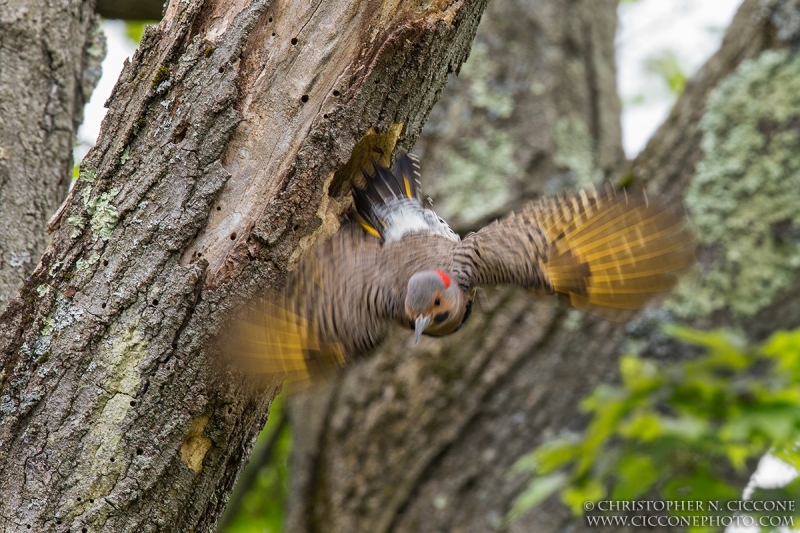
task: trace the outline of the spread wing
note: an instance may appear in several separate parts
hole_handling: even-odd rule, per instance
[[[629,195],[607,191],[586,191],[538,202],[518,214],[513,214],[467,237],[458,255],[468,258],[467,274],[473,285],[514,284],[566,297],[574,307],[612,318],[621,318],[626,310],[638,310],[657,294],[670,290],[676,284],[678,273],[695,262],[695,241],[681,209],[668,207],[662,203],[649,200],[644,192]]]
[[[369,352],[385,338],[396,311],[399,296],[394,293],[385,268],[381,268],[384,252],[379,240],[367,235],[355,224],[347,224],[329,240],[319,244],[307,254],[291,277],[285,295],[256,299],[236,321],[225,347],[233,356],[236,362],[248,371],[280,376],[288,382],[302,385],[342,366],[352,359]]]

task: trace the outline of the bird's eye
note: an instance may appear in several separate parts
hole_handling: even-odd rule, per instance
[[[438,306],[442,303],[441,302],[440,298],[437,297],[434,301],[434,305],[437,306]]]

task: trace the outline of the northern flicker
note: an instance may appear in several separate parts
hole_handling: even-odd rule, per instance
[[[370,172],[365,172],[366,186],[353,188],[355,209],[348,222],[330,239],[316,245],[299,264],[290,279],[285,294],[275,302],[261,301],[237,330],[232,349],[256,364],[256,369],[285,376],[292,380],[303,380],[370,352],[383,340],[393,322],[412,330],[417,340],[422,335],[443,336],[458,330],[468,318],[478,286],[518,285],[539,293],[560,295],[574,307],[607,317],[642,308],[651,298],[674,287],[678,272],[694,263],[694,238],[681,211],[648,199],[644,193],[633,194],[588,190],[540,201],[466,236],[463,240],[423,202],[419,184],[419,162],[411,155],[400,155],[392,170],[376,163]]]

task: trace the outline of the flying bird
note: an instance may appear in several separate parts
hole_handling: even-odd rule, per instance
[[[371,171],[364,171],[365,185],[353,187],[354,209],[348,220],[333,237],[314,246],[301,260],[281,297],[256,301],[236,327],[228,347],[258,371],[281,375],[290,381],[306,381],[370,352],[382,342],[394,322],[412,331],[416,341],[421,335],[442,336],[455,332],[468,320],[478,286],[518,285],[539,294],[558,294],[573,307],[614,319],[643,307],[650,299],[674,287],[679,272],[695,262],[695,240],[681,209],[648,199],[644,192],[629,194],[611,189],[585,190],[536,202],[461,239],[421,198],[419,162],[412,154],[399,155],[392,170],[375,162]]]

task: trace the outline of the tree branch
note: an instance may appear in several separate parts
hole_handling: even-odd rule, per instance
[[[107,19],[137,20],[146,21],[155,21],[161,19],[165,3],[164,0],[97,0],[95,9],[98,14]]]

